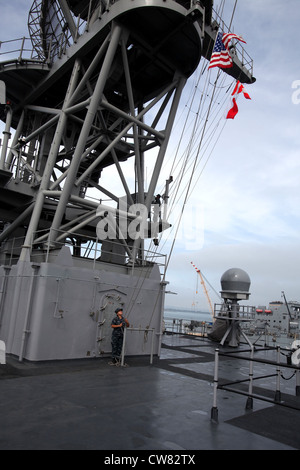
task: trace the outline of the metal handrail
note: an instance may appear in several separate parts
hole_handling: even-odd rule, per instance
[[[5,41],[0,41],[0,56],[6,56],[18,53],[18,58],[14,57],[14,58],[10,60],[16,60],[20,62],[25,59],[33,59],[33,47],[30,38],[24,36],[24,37],[14,39]],[[12,50],[8,45],[13,44]]]
[[[235,44],[234,48],[238,53],[238,57],[240,60],[242,64],[242,66],[246,68],[251,74],[252,77],[253,75],[253,62],[254,62],[250,55],[247,53],[245,49],[240,42],[237,42],[237,44]],[[222,31],[225,33],[231,32],[229,27],[225,24],[224,20],[221,17],[216,11],[217,10],[213,9],[213,18],[217,23]]]
[[[152,333],[151,344],[150,360],[150,364],[154,363],[153,362],[154,339],[154,335],[155,329],[153,328],[136,328],[128,327],[124,329],[123,343],[122,347],[121,360],[121,366],[124,366],[125,349],[126,343],[126,334],[127,330],[130,331],[135,331],[142,332],[140,331],[148,332]]]
[[[94,247],[90,246],[81,246],[82,251],[79,255],[73,254],[74,258],[78,258],[93,261],[94,265],[95,266],[99,253],[107,253],[101,247],[101,241],[99,241],[97,237],[87,237],[82,234],[73,232],[68,233],[62,230],[54,230],[60,234],[64,234],[65,238],[78,237],[82,239],[86,239],[87,243],[92,240]],[[161,270],[161,276],[166,266],[166,255],[153,251],[145,249],[144,252],[144,264],[141,265],[147,267],[149,263],[157,265]],[[51,253],[51,248],[47,242],[49,233],[42,230],[35,232],[32,247],[39,247],[44,246],[41,252],[45,257],[45,262],[47,262]],[[18,251],[22,248],[25,237],[16,237],[10,240],[3,241],[4,244],[9,241],[11,255],[7,266],[11,266],[14,264],[14,260],[19,258]],[[69,246],[74,247],[69,241],[65,239],[60,242],[56,242],[57,247]],[[32,258],[40,256],[36,250],[32,255]],[[35,241],[36,236],[40,234],[38,241]],[[16,252],[16,256],[14,258],[14,251]],[[110,243],[114,243],[112,239]],[[140,265],[135,266],[140,268]]]
[[[300,368],[295,365],[285,364],[280,361],[281,348],[279,346],[276,348],[271,348],[269,347],[256,349],[253,347],[249,350],[240,350],[235,353],[229,352],[222,352],[217,348],[215,352],[214,382],[213,383],[214,388],[213,393],[213,405],[211,411],[211,420],[218,423],[217,390],[219,389],[242,395],[247,396],[246,409],[251,411],[253,407],[253,398],[300,411],[300,405],[296,407],[285,402],[281,402],[281,395],[280,378],[282,377],[281,370],[282,368],[293,369],[295,372],[296,380],[295,395],[300,396]],[[237,380],[220,384],[219,381],[219,356],[236,359],[249,361],[249,378],[240,380]],[[276,388],[274,397],[274,401],[264,396],[253,394],[253,381],[272,377],[276,377]],[[261,376],[254,377],[254,373],[253,366],[255,362],[267,365],[276,366],[276,372]],[[277,349],[277,360],[275,361],[258,358],[254,358],[254,351],[269,351]],[[248,391],[238,390],[230,386],[234,385],[249,382]],[[241,353],[250,352],[250,357],[247,357],[240,355]],[[284,353],[289,350],[284,349]]]

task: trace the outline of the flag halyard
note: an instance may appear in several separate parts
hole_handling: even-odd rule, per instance
[[[244,87],[242,83],[238,80],[237,82],[231,96],[232,96],[232,106],[228,112],[226,118],[227,119],[234,119],[238,112],[237,99],[240,93],[244,93],[243,94],[246,99],[252,100],[251,99],[250,95],[246,92]]]

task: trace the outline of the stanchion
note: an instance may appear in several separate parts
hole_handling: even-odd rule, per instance
[[[219,353],[219,349],[215,349],[215,361],[214,378],[214,382],[213,401],[213,405],[211,411],[211,421],[215,423],[218,423],[218,416],[217,399],[218,379],[218,373]]]
[[[296,396],[300,396],[300,371],[298,368],[296,371]]]
[[[121,359],[121,367],[124,367],[124,360],[125,352],[126,336],[127,328],[124,328],[124,332],[122,348]]]
[[[251,353],[249,369],[249,385],[248,396],[246,404],[246,410],[252,410],[253,408],[253,365],[254,349],[254,348],[251,344]]]
[[[5,342],[1,340],[0,343],[0,364],[6,364],[6,349]]]
[[[277,374],[276,385],[276,389],[274,401],[278,404],[281,400],[280,381],[281,370],[280,369],[280,348],[278,345],[277,350],[277,366],[276,370]]]
[[[124,329],[124,333],[122,349],[121,358],[121,366],[123,367],[125,363],[124,360],[125,355],[125,351],[127,335],[127,331],[132,331],[130,332],[136,331],[140,332],[143,331],[152,333],[151,343],[150,360],[150,364],[153,364],[154,348],[154,336],[155,330],[154,328],[150,329],[146,328],[133,328],[129,327]]]

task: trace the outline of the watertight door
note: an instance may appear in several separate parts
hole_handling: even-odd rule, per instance
[[[97,348],[99,352],[99,355],[107,355],[111,353],[111,337],[112,333],[111,322],[115,315],[116,308],[123,306],[124,303],[122,299],[122,296],[116,293],[114,294],[106,294],[103,300],[102,304],[103,304],[100,308],[100,312],[97,330]]]

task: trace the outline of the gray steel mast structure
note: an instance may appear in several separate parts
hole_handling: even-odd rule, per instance
[[[210,59],[217,31],[216,24],[212,19],[213,0],[192,1],[156,0],[35,0],[29,13],[28,22],[32,48],[31,56],[26,58],[22,51],[17,59],[8,59],[0,63],[0,79],[6,86],[6,100],[1,107],[1,119],[6,122],[0,160],[0,218],[1,224],[0,247],[0,338],[6,341],[7,352],[29,360],[64,359],[105,355],[110,353],[110,321],[116,306],[123,305],[130,318],[131,328],[127,354],[159,353],[165,284],[162,280],[159,265],[145,249],[143,236],[129,236],[130,223],[148,238],[156,238],[158,233],[169,226],[166,220],[151,220],[152,204],[183,88],[203,57]],[[234,66],[227,72],[245,83],[253,83],[252,70],[234,55]],[[153,168],[149,181],[145,183],[145,162],[148,157]],[[132,169],[128,176],[122,166],[123,162],[132,162]],[[145,208],[147,221],[137,212],[141,207]],[[116,170],[114,175],[103,179],[111,167]],[[11,128],[15,129],[12,144],[8,146]],[[148,341],[148,331],[152,331],[153,341]],[[104,204],[103,198],[107,198],[114,203]],[[164,196],[167,201],[168,181]]]

